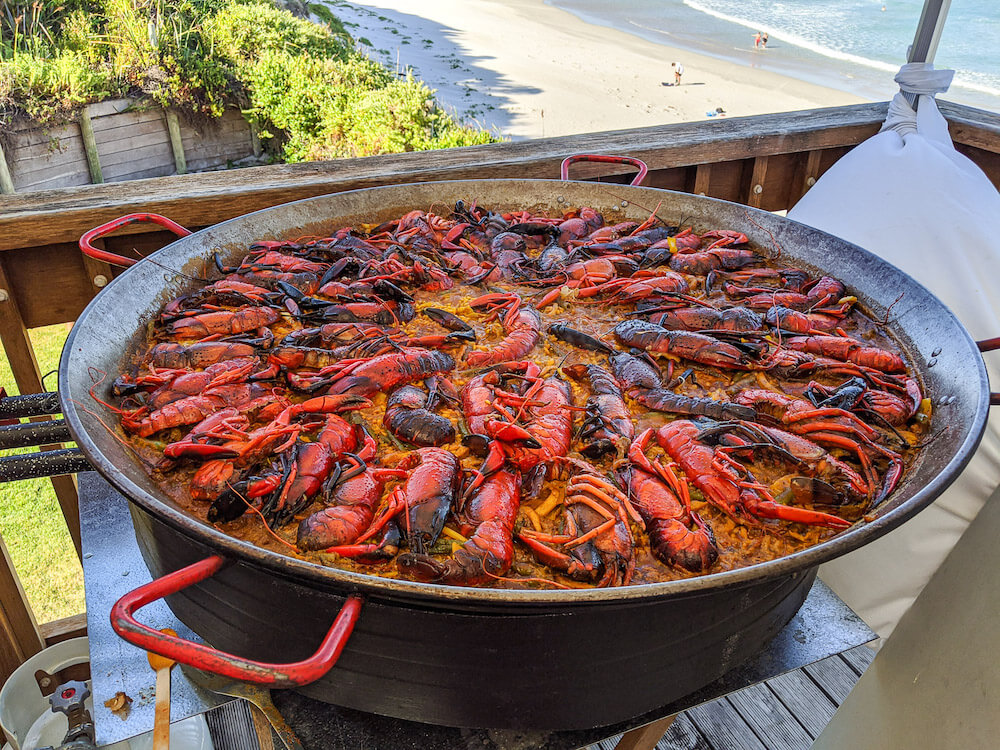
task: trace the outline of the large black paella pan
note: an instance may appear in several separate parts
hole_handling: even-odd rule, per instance
[[[85,309],[71,332],[59,367],[62,408],[80,447],[96,469],[129,498],[138,542],[154,578],[207,559],[188,579],[210,577],[185,589],[186,579],[167,586],[168,603],[179,618],[213,646],[240,658],[193,652],[184,644],[150,641],[127,616],[119,629],[135,642],[206,667],[281,687],[303,679],[293,668],[260,669],[241,660],[292,663],[313,655],[347,599],[349,603],[326,645],[325,665],[344,649],[333,669],[317,668],[301,692],[332,703],[403,718],[455,726],[560,729],[600,726],[638,715],[702,687],[748,657],[788,622],[807,594],[818,564],[858,548],[904,522],[938,496],[969,461],[983,432],[989,401],[988,381],[977,346],[954,316],[931,294],[905,274],[859,247],[775,215],[713,199],[638,187],[538,180],[482,180],[415,184],[346,192],[283,205],[225,222],[176,241],[156,254],[156,263],[140,263],[121,275]],[[384,221],[416,208],[452,205],[471,198],[496,210],[528,209],[560,214],[569,207],[592,206],[612,221],[643,220],[658,203],[660,216],[704,228],[740,228],[757,246],[780,245],[784,261],[843,279],[873,316],[883,316],[890,305],[896,333],[935,407],[935,438],[871,520],[801,553],[758,565],[696,578],[620,588],[559,591],[460,588],[388,579],[325,567],[269,552],[230,537],[182,510],[162,491],[130,453],[99,421],[114,425],[116,416],[89,397],[94,370],[115,373],[141,343],[146,321],[190,283],[165,268],[198,274],[216,250],[226,262],[238,259],[251,241],[325,234],[340,226]]]

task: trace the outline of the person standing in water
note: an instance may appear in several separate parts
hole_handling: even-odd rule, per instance
[[[682,64],[678,62],[672,62],[670,66],[674,69],[675,81],[675,85],[680,85],[683,72],[684,72],[684,68]]]
[[[760,47],[761,39],[761,32],[758,31],[755,35],[754,38],[754,48],[757,49]]]
[[[762,49],[766,49],[767,44],[768,40],[768,36],[767,32],[763,32],[761,36],[761,45]]]

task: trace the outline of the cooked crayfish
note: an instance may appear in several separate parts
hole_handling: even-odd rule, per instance
[[[704,495],[709,502],[738,520],[752,524],[759,524],[758,518],[779,519],[836,528],[847,528],[851,522],[830,514],[779,504],[764,487],[759,484],[748,470],[726,454],[702,441],[702,428],[689,420],[676,420],[655,431],[656,441],[681,468],[687,477]],[[645,433],[638,438],[640,445],[648,441],[649,437]]]
[[[600,587],[626,585],[630,582],[635,568],[634,540],[630,527],[630,520],[641,521],[628,499],[614,483],[592,466],[581,461],[565,459],[572,474],[565,488],[565,533],[560,535],[546,534],[523,527],[517,534],[519,540],[528,546],[541,562],[577,580],[593,582]],[[567,552],[561,552],[548,545],[561,544]]]
[[[630,465],[625,471],[627,478],[630,496],[644,524],[655,556],[668,565],[677,566],[691,572],[700,572],[711,566],[719,556],[718,548],[712,531],[692,508],[687,482],[677,476],[669,466],[659,462],[651,463],[644,453],[653,434],[653,429],[648,429],[631,444],[628,453]]]
[[[458,513],[462,526],[461,531],[472,534],[467,541],[448,558],[442,560],[426,554],[410,552],[399,555],[397,564],[401,572],[420,581],[472,585],[488,582],[507,573],[514,559],[513,531],[520,503],[520,482],[515,474],[506,470],[499,470],[489,476],[475,494],[464,505]]]
[[[506,338],[492,349],[485,351],[474,351],[467,354],[466,361],[470,367],[482,367],[523,358],[536,344],[540,336],[541,318],[537,310],[523,305],[520,297],[515,294],[498,293],[480,296],[469,303],[474,310],[490,312],[490,319],[497,317],[502,311],[501,323],[506,333]]]

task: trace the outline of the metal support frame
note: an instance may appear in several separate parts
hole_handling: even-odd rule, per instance
[[[932,62],[935,56],[949,8],[952,0],[925,0],[913,41],[908,51],[907,58],[907,63],[920,62]],[[918,95],[904,91],[904,96],[912,108],[916,111]]]

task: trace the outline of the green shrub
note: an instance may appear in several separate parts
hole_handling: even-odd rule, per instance
[[[94,43],[94,38],[101,32],[100,17],[79,9],[68,13],[62,25],[61,35],[60,39],[64,50],[71,51],[83,56],[89,63],[95,67],[105,62],[105,56],[100,45]]]
[[[152,15],[135,0],[104,0],[107,19],[103,43],[107,46],[114,71],[132,86],[149,94],[163,106],[175,106],[198,115],[219,117],[223,114],[233,81],[229,64],[214,53],[214,42],[205,22],[208,14],[226,6],[222,0],[152,0]]]
[[[252,110],[258,121],[278,129],[286,135],[282,155],[289,162],[349,157],[489,143],[496,139],[488,133],[462,127],[438,107],[429,88],[411,78],[399,80],[384,68],[360,55],[344,61],[315,59],[283,53],[267,53],[248,69],[249,93],[253,103]]]
[[[432,91],[423,83],[409,77],[405,80],[391,80],[386,87],[357,92],[348,107],[328,113],[324,120],[326,132],[340,136],[324,157],[355,156],[422,150],[487,143],[493,140],[488,133],[462,128],[435,103]]]
[[[246,69],[248,89],[252,104],[251,111],[267,130],[274,128],[287,134],[284,150],[285,159],[291,161],[307,160],[311,143],[319,136],[323,100],[327,95],[325,88],[327,72],[333,63],[325,60],[291,56],[288,52],[268,51],[261,55],[260,59]]]
[[[71,51],[63,51],[57,56],[49,58],[19,55],[8,61],[0,61],[0,109],[23,109],[29,116],[43,121],[66,116],[82,104],[117,95],[118,88],[106,69],[94,68],[88,64],[85,56]]]
[[[217,55],[238,62],[250,61],[263,52],[281,51],[318,57],[345,58],[350,38],[346,33],[335,34],[328,29],[306,20],[297,18],[267,2],[243,2],[233,1],[224,6],[211,20],[209,24]]]
[[[329,7],[321,3],[312,3],[307,6],[310,12],[324,22],[335,35],[349,36],[343,23],[330,11]]]
[[[101,98],[144,92],[161,104],[206,117],[220,117],[227,106],[237,106],[248,113],[288,162],[476,144],[497,140],[490,133],[460,125],[437,106],[432,91],[419,81],[400,79],[355,49],[354,41],[324,5],[303,5],[326,22],[322,25],[297,17],[268,0],[63,0],[8,0],[0,9],[22,9],[20,16],[0,11],[0,124],[18,110],[42,120],[64,115],[73,108]]]

